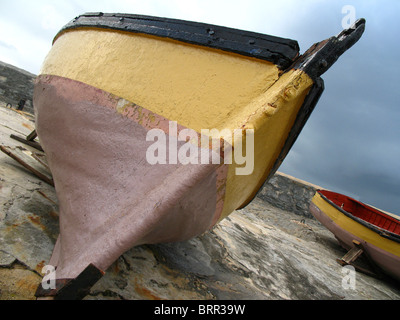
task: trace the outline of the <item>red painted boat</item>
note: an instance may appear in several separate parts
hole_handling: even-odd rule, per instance
[[[314,217],[318,220],[335,235],[341,246],[348,250],[354,247],[353,240],[360,242],[363,248],[376,265],[389,275],[400,280],[400,218],[390,213],[384,212],[345,195],[325,190],[318,190],[314,196],[310,205],[310,210]]]

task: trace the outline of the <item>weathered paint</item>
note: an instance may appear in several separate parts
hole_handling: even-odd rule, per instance
[[[116,111],[123,101],[127,109],[137,110],[137,105],[126,105],[124,101],[99,89],[77,81],[56,76],[39,76],[36,83],[34,98],[37,118],[36,122],[38,134],[41,138],[54,179],[60,208],[60,234],[50,264],[57,266],[57,278],[75,278],[90,262],[103,271],[124,252],[134,246],[145,243],[154,243],[185,240],[200,234],[212,226],[220,215],[223,204],[224,182],[227,178],[224,164],[194,165],[170,164],[152,166],[146,160],[146,150],[152,142],[146,142],[147,124],[151,122],[139,121],[128,112],[124,116]],[[151,114],[142,108],[141,114]],[[167,121],[159,117],[159,121]]]
[[[239,125],[240,128],[254,130],[254,172],[250,175],[236,175],[234,170],[235,166],[231,166],[228,175],[224,210],[220,218],[227,217],[233,210],[246,204],[252,199],[264,182],[278,157],[281,150],[295,121],[298,112],[313,83],[311,79],[304,73],[298,70],[292,70],[280,76],[279,80],[264,93],[254,99],[248,107],[253,112],[246,114],[242,114],[242,121]]]
[[[79,24],[72,22],[56,36],[51,50],[45,60],[35,88],[34,102],[37,116],[37,132],[47,155],[60,203],[60,235],[55,246],[50,264],[57,265],[57,278],[76,278],[90,264],[103,271],[127,249],[140,244],[179,241],[199,235],[235,210],[244,206],[253,198],[263,183],[277,168],[291,147],[322,92],[323,86],[319,70],[320,56],[338,58],[336,45],[341,53],[347,48],[345,38],[353,32],[348,31],[339,39],[333,37],[310,51],[296,65],[297,45],[293,41],[268,37],[264,54],[272,59],[258,60],[250,52],[242,32],[235,32],[228,37],[243,49],[216,45],[225,39],[200,35],[202,47],[180,38],[185,32],[172,22],[181,42],[170,39],[167,25],[146,26],[146,35],[141,33],[133,21],[140,17],[129,17],[128,31],[123,31],[115,15],[87,14]],[[160,129],[162,133],[167,133],[166,142],[176,141],[179,130],[190,129],[196,132],[191,141],[197,143],[195,150],[213,149],[213,143],[203,146],[200,138],[204,130],[216,130],[210,132],[212,138],[231,149],[221,155],[222,164],[165,164],[151,165],[146,156],[150,143],[146,138],[150,129]],[[246,157],[246,161],[254,162],[253,170],[243,175],[237,174],[240,167],[234,159],[232,164],[224,162],[231,151],[247,150],[254,137],[254,147]],[[288,44],[291,53],[284,67],[278,63],[280,53],[288,51]],[[305,66],[316,66],[316,73],[306,74]],[[239,140],[232,140],[235,131],[239,130]],[[163,29],[163,38],[152,31]],[[172,134],[169,130],[173,122],[177,128]],[[144,18],[156,25],[161,21]],[[178,141],[178,149],[187,141]],[[246,130],[254,134],[248,137]]]
[[[64,32],[56,40],[42,67],[41,73],[56,75],[80,81],[135,103],[155,115],[178,122],[181,126],[192,129],[200,133],[202,129],[216,129],[220,132],[225,129],[254,129],[255,138],[255,164],[253,173],[246,176],[236,175],[236,164],[230,165],[224,205],[221,219],[251,200],[268,175],[286,139],[304,99],[314,82],[301,70],[292,70],[280,76],[281,71],[272,63],[221,51],[140,34],[134,34],[125,32],[84,28]],[[124,109],[122,104],[120,112]],[[222,137],[229,141],[228,137]]]
[[[56,75],[80,81],[135,103],[159,115],[200,132],[201,129],[226,127],[226,119],[231,119],[232,123],[242,122],[241,112],[253,99],[267,90],[279,78],[279,69],[272,63],[193,45],[186,44],[171,40],[124,32],[97,29],[78,29],[65,32],[56,39],[51,50],[45,60],[40,73]]]
[[[259,33],[225,27],[203,23],[159,17],[130,14],[94,12],[86,13],[76,17],[68,23],[59,31],[55,37],[56,39],[67,30],[87,28],[98,28],[110,30],[117,30],[125,32],[145,34],[162,38],[166,38],[176,40],[182,43],[188,43],[221,50],[272,62],[277,65],[282,69],[288,68],[299,54],[299,47],[297,41]]]

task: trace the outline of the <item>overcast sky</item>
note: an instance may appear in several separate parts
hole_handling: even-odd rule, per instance
[[[143,14],[203,22],[269,34],[299,41],[301,53],[314,43],[339,33],[342,29],[342,23],[347,21],[349,11],[342,12],[346,5],[351,5],[357,18],[367,19],[366,30],[360,41],[340,58],[323,76],[326,89],[311,117],[279,171],[286,173],[337,192],[343,193],[387,211],[400,215],[400,86],[397,77],[400,70],[400,43],[399,39],[400,23],[400,0],[341,1],[287,0],[272,1],[262,0],[161,0],[110,0],[0,0],[0,60],[37,74],[55,35],[60,28],[79,14],[96,11]]]

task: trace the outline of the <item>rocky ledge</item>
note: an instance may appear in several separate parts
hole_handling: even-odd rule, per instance
[[[122,255],[106,272],[105,276],[92,288],[86,300],[183,299],[217,300],[222,299],[287,299],[292,300],[307,299],[362,299],[385,299],[400,300],[399,286],[390,279],[378,279],[356,272],[354,283],[350,287],[346,281],[346,274],[336,260],[345,254],[332,234],[308,214],[308,204],[317,187],[278,172],[263,188],[255,199],[245,208],[232,214],[212,229],[200,236],[185,242],[154,245],[145,245],[133,248]],[[49,260],[58,234],[58,205],[54,188],[34,175],[4,153],[0,153],[0,300],[20,299],[35,299],[34,294],[43,277],[43,268]],[[7,147],[39,171],[50,176],[50,172],[38,161],[43,154],[32,148],[10,138],[10,134],[26,137],[34,128],[34,118],[28,114],[6,108],[4,103],[0,103],[0,144]]]
[[[4,101],[6,104],[10,104],[16,110],[21,100],[25,100],[25,104],[23,110],[30,112],[33,112],[33,105],[32,100],[34,84],[35,75],[9,64],[0,61],[0,101]]]

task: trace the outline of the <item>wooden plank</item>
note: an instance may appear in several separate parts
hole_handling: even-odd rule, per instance
[[[41,154],[33,152],[31,154],[34,159],[36,160],[44,167],[49,171],[50,171],[50,169],[46,161],[46,156],[43,154]]]
[[[29,141],[33,141],[37,136],[36,130],[34,130],[27,136],[26,140]]]
[[[355,247],[354,247],[345,254],[340,260],[347,264],[351,264],[354,261],[363,253],[363,249],[356,245]],[[360,245],[359,241],[358,243],[357,241],[358,245]],[[353,242],[354,244],[354,241]]]
[[[29,141],[24,138],[17,136],[13,134],[12,134],[9,136],[13,139],[23,143],[32,147],[35,148],[40,151],[44,151],[38,142],[34,141]]]
[[[45,182],[54,187],[54,184],[53,179],[50,178],[40,172],[28,164],[16,155],[9,150],[8,149],[7,147],[0,145],[0,150],[15,160],[19,163],[24,167],[30,171],[40,179]]]
[[[370,256],[366,250],[364,250],[364,255],[366,258],[373,272],[369,272],[371,271],[365,272],[365,271],[363,272],[368,273],[373,276],[379,278],[383,278],[384,275],[383,274],[380,268],[376,265],[374,261]],[[353,242],[357,248],[359,248],[364,249],[361,243],[357,241],[353,240]]]
[[[337,262],[343,266],[350,265],[354,267],[358,271],[373,277],[381,278],[382,274],[378,266],[377,266],[359,241],[353,240],[354,247],[347,252],[341,259],[336,259]],[[369,270],[365,268],[355,264],[355,262],[363,253],[369,263],[370,266],[373,271]]]

